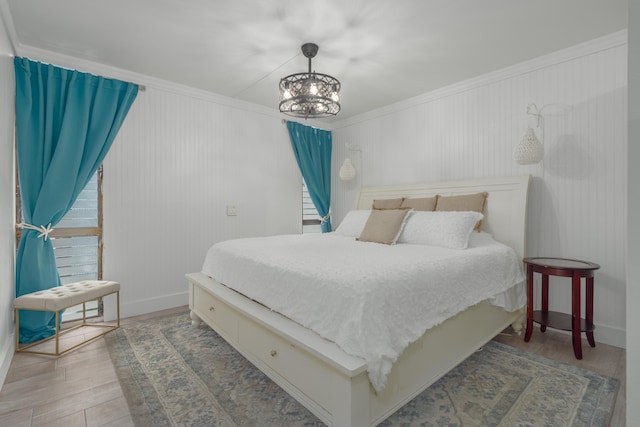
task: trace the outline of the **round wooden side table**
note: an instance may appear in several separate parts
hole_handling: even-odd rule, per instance
[[[585,332],[590,346],[595,347],[593,318],[594,288],[594,272],[601,267],[593,262],[561,258],[539,257],[535,258],[526,258],[522,261],[527,265],[527,322],[524,340],[528,342],[532,336],[534,322],[539,323],[541,332],[545,332],[547,327],[562,330],[571,331],[574,354],[577,359],[582,359],[581,333]],[[568,277],[572,278],[572,308],[571,315],[548,310],[549,275],[554,276]],[[542,277],[542,305],[541,310],[534,311],[533,303],[534,295],[534,273],[540,273]],[[585,318],[581,318],[581,278],[586,278],[585,311]]]

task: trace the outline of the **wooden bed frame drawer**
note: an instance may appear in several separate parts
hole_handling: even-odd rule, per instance
[[[286,373],[287,380],[302,393],[302,389],[306,395],[326,409],[331,408],[332,400],[332,379],[335,372],[323,362],[278,335],[259,325],[241,317],[238,324],[239,344],[250,352],[269,368],[276,373]]]
[[[212,322],[222,330],[218,332],[223,332],[237,338],[238,322],[238,316],[235,310],[231,309],[229,306],[198,286],[194,286],[193,293],[193,302],[196,313],[202,317],[207,323]],[[213,328],[217,330],[218,328]]]

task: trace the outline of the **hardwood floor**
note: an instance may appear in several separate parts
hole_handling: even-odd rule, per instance
[[[104,337],[94,342],[79,348],[57,359],[35,355],[15,354],[10,369],[0,393],[0,426],[62,426],[66,427],[85,426],[134,426],[107,350]],[[529,343],[525,343],[521,336],[506,331],[494,340],[554,359],[578,366],[619,379],[621,383],[610,426],[615,427],[625,427],[626,398],[625,392],[626,352],[622,349],[598,343],[596,348],[590,348],[584,339],[582,360],[576,360],[573,356],[570,336],[549,329],[543,334],[536,328]],[[185,311],[185,306],[175,309],[121,320],[123,325],[170,312]],[[80,339],[82,331],[78,330],[73,339]]]

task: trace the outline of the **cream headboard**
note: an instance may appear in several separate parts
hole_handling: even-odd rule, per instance
[[[469,180],[436,182],[411,185],[368,187],[361,188],[356,201],[356,209],[370,209],[374,199],[386,199],[398,197],[429,197],[437,194],[445,196],[488,192],[488,196],[484,214],[485,218],[482,223],[482,230],[492,234],[495,239],[512,247],[521,259],[525,256],[526,240],[528,187],[529,188],[530,175],[521,176],[482,178]]]

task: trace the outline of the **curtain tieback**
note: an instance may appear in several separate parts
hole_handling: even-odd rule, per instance
[[[330,217],[330,213],[328,213],[328,214],[321,218],[321,224],[326,223],[328,220],[329,222]]]
[[[51,223],[50,223],[45,227],[41,225],[42,226],[37,226],[25,223],[21,223],[17,226],[22,229],[27,229],[41,232],[40,233],[37,237],[42,238],[46,241],[49,237],[49,233],[50,233],[55,229],[51,228]]]

